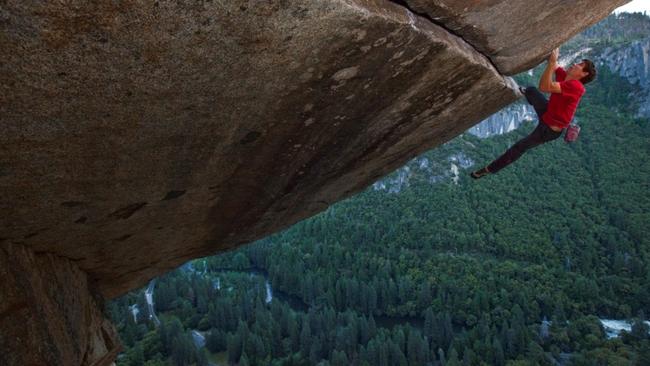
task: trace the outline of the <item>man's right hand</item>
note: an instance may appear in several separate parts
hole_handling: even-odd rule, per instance
[[[551,53],[549,56],[548,61],[549,64],[557,64],[558,60],[559,53],[559,49],[557,48],[555,48]]]

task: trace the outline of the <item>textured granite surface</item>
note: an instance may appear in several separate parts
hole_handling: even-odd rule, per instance
[[[415,12],[423,15],[461,37],[491,59],[499,71],[507,75],[512,75],[529,69],[543,61],[553,49],[589,26],[594,24],[611,13],[615,9],[631,1],[629,0],[550,0],[540,1],[518,0],[400,0]]]
[[[101,366],[110,364],[121,349],[114,326],[102,315],[102,301],[90,292],[87,275],[69,260],[50,254],[36,254],[22,245],[3,245],[0,249],[0,297],[0,365],[84,365]]]
[[[111,328],[98,316],[94,293],[109,299],[131,290],[193,258],[210,255],[253,241],[326,209],[331,204],[361,190],[420,153],[447,141],[519,98],[513,81],[503,76],[539,63],[547,52],[626,1],[554,1],[544,8],[535,1],[382,1],[378,0],[214,1],[87,1],[47,2],[8,0],[0,2],[0,223],[1,270],[11,279],[0,287],[0,298],[16,298],[3,304],[0,332],[10,365],[49,359],[55,364],[102,364],[116,352]],[[69,299],[79,299],[72,308],[84,314],[65,331],[56,324],[72,317],[66,305]],[[21,333],[20,318],[37,333]],[[35,309],[33,319],[22,313],[26,306]],[[584,14],[570,15],[573,7],[584,7]],[[46,277],[39,266],[45,263],[53,278]],[[62,303],[50,303],[59,291]],[[20,345],[26,335],[30,338],[24,349]]]

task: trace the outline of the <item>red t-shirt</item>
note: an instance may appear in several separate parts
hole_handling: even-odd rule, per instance
[[[585,92],[583,84],[578,80],[574,80],[564,81],[566,77],[566,72],[562,67],[558,67],[555,71],[555,80],[560,83],[561,93],[552,93],[548,105],[547,110],[542,117],[542,121],[550,127],[555,127],[564,128],[568,127],[575,113],[580,99]]]

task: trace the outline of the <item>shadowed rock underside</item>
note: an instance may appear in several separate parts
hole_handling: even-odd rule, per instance
[[[129,2],[38,2],[9,0],[0,5],[0,161],[1,210],[0,243],[9,264],[13,252],[40,258],[60,258],[51,265],[53,272],[79,271],[87,281],[75,287],[72,297],[81,299],[88,314],[98,314],[100,305],[94,298],[118,296],[193,258],[214,254],[266,236],[323,210],[331,204],[361,190],[421,152],[444,143],[518,98],[514,83],[504,76],[540,62],[549,50],[626,1],[590,1],[584,17],[553,25],[553,37],[541,40],[548,32],[548,20],[566,16],[559,0],[541,14],[533,1],[508,2],[515,18],[526,19],[527,32],[520,32],[519,21],[505,24],[494,15],[504,11],[505,0],[484,2],[344,0],[319,1]],[[32,336],[22,351],[46,344],[58,352],[43,352],[42,359],[55,363],[74,359],[83,364],[103,364],[116,348],[109,334],[103,351],[89,352],[100,321],[74,321],[67,339],[86,338],[75,347],[57,346],[55,339],[66,345],[65,334],[47,339]],[[0,314],[30,317],[10,303],[1,303]],[[28,281],[52,281],[43,273],[35,270]],[[29,298],[46,305],[48,296],[20,295]],[[43,330],[54,311],[41,312]],[[8,322],[0,316],[0,328],[19,331]],[[0,338],[2,349],[17,347],[6,338]],[[2,295],[15,291],[5,285]],[[93,329],[77,334],[85,326]]]

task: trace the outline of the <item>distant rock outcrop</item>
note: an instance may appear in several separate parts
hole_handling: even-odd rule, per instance
[[[639,95],[639,116],[650,117],[650,39],[636,40],[630,44],[623,47],[608,47],[599,58],[600,62],[608,67],[614,72],[625,78],[631,83],[641,87],[641,95]]]
[[[533,108],[528,104],[518,103],[507,107],[496,113],[469,129],[467,132],[481,138],[485,138],[493,136],[507,133],[516,129],[525,121],[536,120],[537,116]]]
[[[538,64],[550,50],[627,0],[532,1],[360,0],[103,2],[29,2],[10,0],[0,4],[0,211],[0,243],[3,277],[15,279],[0,288],[0,360],[5,364],[106,365],[115,354],[114,331],[99,318],[102,297],[114,298],[189,260],[238,246],[289,226],[360,190],[421,152],[445,142],[519,98],[513,82],[505,76]],[[33,334],[16,327],[22,322],[38,332],[50,329],[49,334]]]

